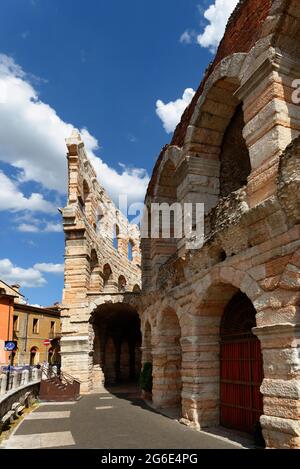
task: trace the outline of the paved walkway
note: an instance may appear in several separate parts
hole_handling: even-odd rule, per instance
[[[165,416],[159,414],[144,404],[135,392],[122,392],[122,389],[116,389],[111,393],[100,394],[86,396],[76,403],[48,404],[41,404],[35,411],[28,415],[17,429],[4,444],[5,449],[38,449],[42,448],[83,449],[200,449],[204,448],[221,449],[239,449],[238,445],[224,439],[206,433],[193,430]]]

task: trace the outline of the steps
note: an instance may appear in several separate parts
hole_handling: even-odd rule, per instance
[[[78,400],[80,397],[80,382],[73,377],[65,373],[61,372],[59,376],[58,375],[52,376],[51,371],[47,370],[43,370],[44,377],[46,374],[46,379],[41,381],[39,397],[41,401],[57,402],[72,401]]]

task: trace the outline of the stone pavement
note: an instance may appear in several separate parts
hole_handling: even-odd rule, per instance
[[[217,449],[238,449],[242,446],[223,438],[193,430],[165,416],[159,414],[149,407],[139,398],[136,392],[114,388],[113,393],[105,393],[86,396],[76,403],[42,404],[33,412],[26,417],[2,447],[8,449],[40,449],[44,448],[79,449]]]

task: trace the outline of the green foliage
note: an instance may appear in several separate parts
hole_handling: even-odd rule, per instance
[[[147,392],[152,392],[152,363],[148,362],[146,363],[145,363],[140,375],[140,385],[141,389]]]

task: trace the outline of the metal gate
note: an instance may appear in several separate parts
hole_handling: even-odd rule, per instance
[[[246,295],[239,292],[231,301],[225,310],[221,326],[221,387],[220,385],[221,412],[220,421],[223,426],[253,434],[256,426],[263,411],[263,400],[260,392],[260,388],[263,378],[263,364],[260,343],[258,339],[254,336],[251,330],[256,324],[255,318],[256,312],[251,302]]]

